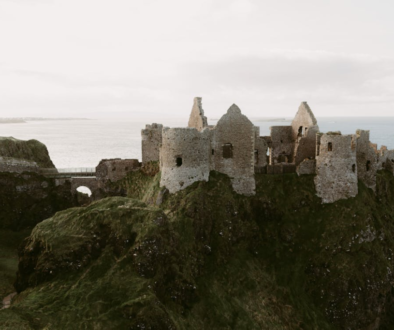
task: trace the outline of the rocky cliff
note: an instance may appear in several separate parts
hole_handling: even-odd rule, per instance
[[[0,137],[0,157],[10,157],[18,159],[34,161],[41,167],[46,168],[53,168],[55,167],[51,160],[46,146],[40,142],[36,140],[30,140],[26,141],[20,140],[10,137]]]
[[[107,198],[84,208],[75,208],[60,212],[53,217],[38,224],[19,251],[20,261],[15,287],[19,293],[11,308],[0,312],[1,329],[277,329],[392,329],[394,325],[393,311],[394,189],[394,178],[389,172],[378,172],[377,195],[360,183],[358,197],[323,206],[314,189],[313,176],[279,175],[256,175],[256,196],[244,197],[234,193],[226,176],[212,172],[210,182],[197,183],[172,196],[159,188],[159,174],[154,177],[138,172],[131,173],[124,183],[129,189],[129,198],[117,197]]]

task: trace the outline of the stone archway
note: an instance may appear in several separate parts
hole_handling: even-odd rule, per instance
[[[76,194],[77,193],[77,189],[82,186],[89,188],[92,194],[91,196],[91,200],[95,200],[99,198],[98,194],[99,190],[98,180],[94,177],[85,177],[83,178],[71,178],[71,190],[72,194]]]

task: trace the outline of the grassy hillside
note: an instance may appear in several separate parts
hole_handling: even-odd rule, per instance
[[[40,167],[47,168],[53,168],[55,167],[51,160],[46,146],[42,143],[36,140],[30,140],[26,141],[20,140],[10,137],[0,137],[0,156],[5,157],[10,157],[20,159],[35,161]]]
[[[38,224],[20,251],[19,271],[16,286],[20,293],[12,308],[0,312],[1,329],[265,329],[379,329],[390,329],[394,327],[392,299],[394,232],[394,177],[385,171],[378,174],[378,191],[376,195],[360,182],[359,195],[355,198],[323,206],[315,195],[313,176],[298,177],[294,175],[257,175],[257,193],[255,197],[244,197],[233,193],[227,176],[212,172],[210,183],[197,183],[174,195],[169,195],[159,188],[159,175],[151,176],[135,171],[121,184],[128,189],[129,198],[119,197],[107,198],[83,208],[68,209]]]

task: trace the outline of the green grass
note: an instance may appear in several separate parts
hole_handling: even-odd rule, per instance
[[[226,176],[212,172],[210,182],[196,183],[175,195],[167,195],[161,205],[155,205],[159,191],[159,174],[154,177],[135,171],[119,184],[128,192],[129,198],[119,197],[107,198],[83,208],[68,209],[37,225],[21,252],[22,263],[16,284],[20,293],[12,309],[0,312],[0,323],[8,324],[3,328],[63,329],[231,329],[364,329],[380,318],[382,330],[394,327],[393,316],[389,313],[393,308],[392,281],[394,238],[394,177],[387,172],[378,172],[376,194],[360,183],[358,197],[326,205],[315,195],[313,176],[279,175],[257,175],[257,192],[255,197],[244,197],[234,193]]]
[[[24,238],[28,237],[31,231],[32,230],[25,230],[20,232],[16,232],[9,230],[0,230],[0,302],[7,295],[15,291],[13,284],[17,270],[18,262],[18,255],[17,251],[18,247],[22,242]]]

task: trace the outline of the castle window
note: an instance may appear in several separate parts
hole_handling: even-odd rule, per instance
[[[298,130],[298,137],[301,137],[302,135],[303,128],[301,125]]]
[[[227,143],[223,145],[223,158],[233,158],[233,147],[231,143]]]
[[[176,166],[178,167],[182,166],[183,161],[181,157],[176,157]]]
[[[356,165],[354,164],[353,163],[352,168],[353,173],[357,172],[356,171]]]
[[[214,155],[214,149],[211,150],[212,155]]]
[[[366,169],[368,172],[371,168],[371,162],[369,161],[367,161],[366,165]]]
[[[259,161],[259,158],[258,151],[256,148],[254,151],[254,159],[255,165],[257,165]]]
[[[332,144],[330,141],[328,144],[328,151],[332,151]]]

